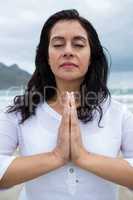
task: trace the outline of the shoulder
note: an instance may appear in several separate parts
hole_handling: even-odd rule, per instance
[[[0,112],[0,122],[9,122],[15,125],[18,125],[19,121],[21,117],[19,116],[21,116],[19,112],[9,112],[11,113],[7,112],[7,108],[3,108],[5,109],[1,109]]]
[[[111,96],[110,104],[110,108],[115,111],[118,112],[123,112],[126,107],[126,105],[117,100],[112,97]]]
[[[110,102],[108,108],[111,113],[115,116],[115,115],[118,116],[118,115],[123,117],[125,118],[129,117],[127,116],[133,117],[133,113],[131,112],[126,104],[120,102],[112,97],[111,96]]]
[[[101,104],[102,110],[104,114],[108,112],[109,113],[122,113],[124,109],[125,105],[115,99],[111,96],[112,97],[109,97]]]

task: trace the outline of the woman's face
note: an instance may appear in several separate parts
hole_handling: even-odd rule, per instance
[[[88,67],[90,63],[90,56],[91,52],[90,51],[90,47],[86,30],[82,27],[78,21],[74,20],[68,21],[66,20],[62,21],[64,20],[57,22],[53,27],[50,34],[50,40],[49,44],[48,53],[49,56],[48,61],[52,71],[55,76],[55,79],[72,80],[83,80],[84,77],[88,69]]]

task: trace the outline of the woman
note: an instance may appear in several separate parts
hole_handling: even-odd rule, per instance
[[[116,184],[122,185],[132,189],[133,187],[133,147],[132,143],[133,137],[133,115],[124,106],[112,99],[109,91],[107,87],[108,67],[108,63],[97,34],[95,30],[88,20],[81,17],[76,10],[63,10],[52,15],[46,22],[42,30],[40,40],[36,54],[36,69],[29,82],[26,90],[23,96],[17,96],[14,100],[14,105],[9,108],[7,112],[1,114],[0,121],[0,186],[3,189],[25,182],[24,187],[20,195],[20,200],[54,200],[80,199],[87,200],[118,200],[118,189]],[[11,156],[18,146],[19,147],[20,157]],[[121,150],[124,158],[116,158]]]

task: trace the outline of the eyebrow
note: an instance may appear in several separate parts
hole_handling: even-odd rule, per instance
[[[83,36],[79,35],[80,36],[75,36],[74,35],[73,40],[80,40],[84,42],[88,41],[87,40],[87,38]],[[62,40],[63,42],[64,38],[65,37],[59,36],[54,36],[51,40],[51,41]]]

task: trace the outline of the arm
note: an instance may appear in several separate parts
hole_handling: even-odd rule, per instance
[[[13,156],[13,154],[16,149],[18,145],[18,135],[17,122],[14,120],[16,119],[14,115],[10,114],[0,113],[0,187],[1,189],[6,188],[8,188],[17,184],[22,183],[29,180],[37,177],[49,172],[61,166],[62,164],[61,160],[53,153],[48,152],[41,154],[31,156],[23,157],[19,157]]]
[[[62,160],[57,158],[52,152],[47,152],[49,153],[45,153],[31,156],[23,157],[19,157],[13,160],[13,161],[8,168],[4,175],[0,181],[0,188],[7,188],[30,180],[38,177],[53,170],[58,168],[62,166],[63,164]]]
[[[18,135],[17,130],[17,125],[13,123],[14,120],[9,119],[9,116],[4,115],[0,117],[0,138],[3,140],[0,140],[0,186],[1,188],[5,188],[13,186],[38,177],[42,175],[58,168],[62,166],[68,162],[69,160],[69,136],[68,132],[69,128],[69,117],[67,109],[68,108],[64,109],[63,115],[59,129],[58,138],[56,147],[50,152],[48,152],[36,155],[30,156],[19,157],[14,159],[11,155],[12,155],[14,151],[17,147],[18,142],[17,135]]]
[[[87,152],[83,145],[81,135],[80,128],[78,124],[76,109],[74,99],[72,96],[71,101],[71,156],[74,163],[81,168],[82,168],[89,171],[102,178],[115,183],[125,186],[129,188],[133,188],[133,168],[131,164],[131,161],[127,163],[127,159],[113,158],[100,155]],[[124,136],[122,144],[123,148],[127,154],[126,157],[130,158],[132,157],[133,158],[133,147],[132,143],[133,139],[133,116],[131,115],[127,115],[125,119],[125,114],[123,114],[123,119],[121,123],[122,137]],[[133,159],[132,160],[133,163]]]
[[[102,178],[115,183],[125,186],[129,188],[133,188],[133,167],[130,166],[127,161],[124,160],[120,158],[112,158],[100,155],[90,153],[86,152],[81,157],[77,162],[77,165],[82,168],[91,172],[98,176],[102,177]]]
[[[78,160],[78,165],[82,168],[87,170],[103,178],[121,185],[128,187],[129,189],[133,189],[133,114],[125,108],[124,109],[123,118],[122,120],[121,127],[122,132],[121,147],[121,151],[123,155],[124,158],[113,158],[95,154],[87,152],[83,152],[81,157],[82,158]]]

